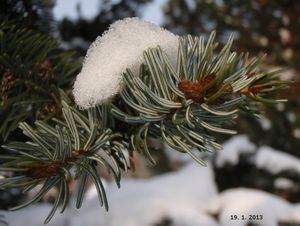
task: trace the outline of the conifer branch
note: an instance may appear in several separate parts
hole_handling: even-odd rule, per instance
[[[148,137],[162,140],[175,150],[189,155],[199,163],[205,166],[205,163],[194,150],[209,152],[222,149],[215,137],[215,133],[230,134],[237,133],[227,127],[235,121],[241,110],[254,114],[259,113],[260,109],[256,107],[259,103],[277,103],[286,100],[276,100],[268,99],[268,94],[279,89],[286,88],[289,82],[281,81],[276,77],[280,71],[262,71],[259,67],[264,58],[249,58],[248,54],[240,54],[230,51],[234,36],[230,36],[226,44],[221,48],[215,40],[214,31],[205,43],[204,37],[196,37],[188,36],[180,38],[178,50],[177,64],[173,65],[161,47],[149,48],[144,51],[144,61],[140,66],[140,72],[137,76],[128,68],[123,75],[123,85],[119,93],[112,102],[103,104],[84,110],[79,110],[66,102],[62,101],[62,115],[51,122],[36,121],[34,129],[24,121],[19,126],[30,141],[24,142],[11,142],[3,147],[11,154],[0,156],[3,162],[0,166],[0,170],[15,172],[14,176],[0,179],[0,187],[7,189],[13,187],[20,187],[26,192],[40,184],[44,185],[31,200],[12,209],[19,209],[39,200],[53,187],[57,187],[59,192],[52,210],[45,222],[49,221],[58,207],[62,206],[61,213],[65,209],[69,196],[68,182],[72,179],[79,180],[76,208],[80,208],[87,184],[87,179],[91,178],[97,189],[100,203],[108,209],[108,205],[101,179],[97,174],[97,165],[102,165],[113,174],[118,185],[121,177],[121,171],[132,168],[127,162],[124,152],[138,151],[143,153],[151,162],[155,163],[148,147]],[[75,169],[75,175],[71,175],[72,169]]]
[[[54,204],[53,208],[46,219],[45,223],[49,222],[59,205],[62,205],[61,212],[63,212],[68,202],[69,196],[68,182],[73,179],[80,181],[78,192],[76,207],[80,209],[87,184],[87,179],[90,177],[96,186],[100,203],[108,209],[107,201],[104,188],[101,179],[97,174],[96,165],[102,165],[108,172],[113,173],[117,185],[120,186],[121,170],[128,168],[127,161],[122,151],[124,145],[116,140],[121,137],[119,133],[114,133],[109,129],[103,129],[96,107],[85,112],[81,112],[71,107],[64,102],[62,110],[64,121],[57,121],[56,125],[49,125],[42,121],[36,121],[34,129],[25,122],[21,123],[20,127],[25,135],[30,138],[30,141],[24,142],[12,142],[2,147],[10,152],[12,155],[0,155],[0,159],[4,161],[0,168],[1,171],[7,171],[16,172],[16,176],[0,179],[0,187],[5,189],[16,187],[20,188],[27,192],[42,183],[42,187],[32,199],[19,206],[13,208],[10,210],[17,210],[40,200],[51,188],[56,187],[58,190],[58,195]],[[75,169],[75,175],[72,175],[72,169]]]
[[[46,35],[30,30],[24,29],[20,29],[11,22],[2,22],[0,25],[0,74],[1,78],[0,91],[0,116],[2,120],[0,128],[0,135],[5,142],[8,138],[10,133],[16,129],[20,121],[33,121],[37,119],[46,121],[54,116],[58,116],[61,112],[61,105],[60,101],[59,88],[64,89],[66,93],[72,86],[73,80],[80,67],[80,60],[74,53],[61,50],[56,40]]]
[[[153,163],[146,145],[147,136],[151,134],[160,138],[175,150],[188,154],[197,161],[204,164],[193,151],[195,147],[200,151],[209,151],[223,149],[216,141],[214,133],[235,134],[236,132],[223,127],[233,124],[238,115],[240,109],[250,112],[258,111],[254,107],[256,103],[277,103],[287,100],[275,100],[264,98],[265,94],[285,87],[291,82],[278,80],[277,76],[280,70],[276,70],[269,72],[262,71],[258,68],[264,58],[255,58],[249,59],[248,54],[238,54],[230,51],[234,36],[231,35],[221,50],[215,40],[215,32],[213,32],[205,43],[203,37],[197,37],[187,36],[180,39],[177,65],[175,69],[171,64],[169,59],[160,47],[147,49],[144,53],[144,63],[141,67],[139,76],[135,76],[129,69],[124,73],[125,88],[119,93],[124,105],[131,107],[129,110],[120,110],[117,105],[113,105],[112,112],[115,117],[129,124],[135,123],[140,127],[131,136],[131,144],[134,149],[145,153]]]

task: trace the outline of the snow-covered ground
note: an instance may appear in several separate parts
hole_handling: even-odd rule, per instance
[[[214,179],[213,169],[209,160],[206,168],[190,161],[177,171],[164,174],[147,179],[123,179],[120,190],[113,184],[108,183],[106,188],[110,206],[109,212],[105,212],[99,205],[94,187],[89,190],[82,208],[78,211],[74,207],[74,200],[72,200],[67,211],[61,215],[57,213],[48,226],[156,226],[165,221],[171,222],[171,226],[246,226],[250,216],[262,215],[262,219],[254,220],[257,225],[270,226],[278,226],[278,221],[295,222],[300,223],[300,204],[292,204],[274,195],[259,190],[242,188],[229,189],[219,194]],[[227,163],[233,164],[237,163],[240,153],[250,153],[254,155],[253,162],[258,166],[275,173],[282,170],[294,168],[297,172],[300,164],[297,159],[267,147],[257,148],[244,136],[237,136],[224,144],[224,149],[217,154],[216,163],[221,166]],[[24,224],[32,226],[41,226],[50,208],[47,204],[41,204],[16,212],[3,213],[10,226],[23,226]],[[231,219],[235,214],[239,220]]]
[[[262,191],[251,189],[241,188],[236,189],[230,189],[226,191],[221,193],[216,199],[211,202],[209,208],[211,213],[219,214],[219,219],[220,225],[225,226],[244,226],[248,222],[252,222],[259,225],[268,226],[277,226],[279,222],[300,222],[300,210],[298,205],[293,205],[282,199],[276,196]],[[231,219],[234,215],[238,216],[236,220]],[[251,218],[254,220],[249,220]]]
[[[150,179],[128,179],[123,181],[121,189],[116,188],[115,184],[109,184],[107,188],[107,196],[109,197],[110,209],[108,213],[99,207],[96,192],[93,187],[89,192],[88,197],[81,210],[70,209],[63,215],[56,215],[49,225],[54,226],[75,226],[79,225],[92,226],[153,226],[161,221],[165,219],[171,219],[175,225],[198,226],[211,226],[218,225],[215,220],[204,212],[207,203],[217,196],[217,189],[213,179],[213,172],[210,164],[206,167],[202,167],[192,162],[179,171],[161,175]],[[37,226],[41,225],[42,220],[49,210],[46,205],[37,205],[37,206],[16,212],[6,213],[6,218],[11,226],[23,226],[25,222],[30,222],[30,226]],[[36,215],[37,211],[39,216],[30,221],[33,215]]]

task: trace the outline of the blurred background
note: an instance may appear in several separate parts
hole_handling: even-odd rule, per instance
[[[153,167],[140,156],[136,156],[137,170],[126,176],[119,191],[111,184],[109,175],[102,175],[107,181],[107,193],[111,209],[107,214],[93,201],[96,197],[92,188],[88,191],[90,195],[81,211],[70,208],[63,216],[55,216],[50,225],[74,226],[84,224],[88,226],[162,226],[239,225],[278,225],[285,226],[300,225],[300,100],[299,96],[300,60],[300,1],[296,0],[181,0],[64,0],[0,0],[0,22],[8,19],[13,21],[18,28],[26,28],[52,37],[58,41],[60,51],[75,51],[76,59],[82,60],[90,44],[109,27],[112,22],[127,17],[139,17],[164,27],[177,34],[208,35],[212,30],[216,30],[218,39],[222,43],[233,32],[235,36],[234,49],[238,51],[246,51],[253,55],[261,55],[267,52],[266,67],[282,67],[287,70],[281,74],[282,78],[296,81],[289,89],[277,94],[279,98],[287,98],[289,102],[264,107],[265,115],[260,118],[250,118],[246,115],[242,115],[234,127],[241,135],[233,137],[218,137],[224,143],[224,151],[203,157],[209,163],[207,167],[196,166],[184,156],[175,153],[163,144],[158,143],[153,153],[159,164]],[[4,217],[11,226],[23,225],[24,219],[31,221],[27,225],[41,225],[47,208],[47,203],[52,203],[55,190],[39,205],[23,211],[9,214],[4,211]],[[16,190],[9,192],[0,191],[0,208],[4,210],[26,198]],[[2,69],[1,93],[2,97],[1,122],[8,113],[3,106],[5,90],[3,90],[7,77]],[[18,137],[17,132],[12,132],[9,137]],[[249,215],[256,216],[254,220],[250,222]],[[33,220],[32,213],[37,214]],[[242,214],[247,218],[242,220]]]

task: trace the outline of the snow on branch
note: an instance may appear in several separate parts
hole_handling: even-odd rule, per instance
[[[263,146],[257,151],[257,155],[255,157],[255,164],[258,168],[262,168],[274,174],[287,170],[292,170],[300,174],[300,160],[293,156],[289,154],[279,151],[267,146]]]
[[[160,27],[148,22],[142,20],[138,18],[127,18],[113,23],[108,30],[102,36],[97,38],[91,45],[88,51],[83,64],[82,70],[78,75],[75,82],[73,92],[76,102],[80,107],[85,108],[91,107],[109,101],[112,97],[118,93],[122,86],[122,75],[128,67],[137,76],[139,67],[143,61],[143,51],[151,47],[155,47],[159,45],[167,55],[175,66],[177,56],[178,42],[178,37],[170,32]]]

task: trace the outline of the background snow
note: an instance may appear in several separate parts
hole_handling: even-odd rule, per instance
[[[210,164],[206,167],[202,167],[192,162],[179,171],[165,174],[149,179],[128,179],[123,181],[121,189],[116,188],[115,184],[109,184],[107,188],[107,195],[109,199],[110,208],[109,212],[105,212],[99,205],[96,192],[94,186],[89,192],[88,197],[83,204],[83,206],[79,211],[72,208],[68,209],[66,213],[62,215],[56,214],[48,226],[79,226],[83,225],[90,226],[152,226],[160,220],[166,218],[171,218],[175,225],[186,226],[213,226],[218,225],[214,219],[203,211],[208,201],[217,196],[217,189],[213,179],[213,172]],[[51,206],[43,205],[36,205],[36,206],[16,212],[12,212],[6,213],[6,218],[11,226],[24,226],[24,221],[29,222],[31,226],[36,226],[41,225],[42,217],[46,216]],[[38,211],[39,215],[36,219],[30,220]]]
[[[193,161],[179,171],[158,176],[145,180],[131,180],[123,181],[121,189],[119,190],[114,186],[108,190],[108,197],[111,197],[110,202],[110,210],[107,214],[107,217],[114,223],[108,224],[112,226],[119,225],[129,226],[131,221],[134,219],[137,225],[152,225],[159,219],[165,216],[175,216],[181,213],[180,216],[189,215],[194,215],[194,211],[198,212],[205,207],[206,203],[217,195],[217,189],[213,179],[213,175],[212,168],[210,164],[206,167],[201,167],[195,163]],[[122,211],[130,205],[130,212]],[[151,215],[144,214],[146,213],[151,213]],[[199,216],[200,220],[203,218]],[[117,220],[123,220],[121,222]]]
[[[253,163],[257,168],[266,170],[272,174],[276,174],[285,171],[292,170],[300,175],[300,160],[289,154],[272,148],[267,146],[263,146],[258,148],[252,143],[250,141],[248,137],[244,135],[237,135],[232,138],[223,144],[224,148],[217,153],[215,161],[217,167],[221,168],[226,164],[234,165],[238,163],[241,155],[247,153],[253,155],[252,159]]]
[[[281,177],[279,178],[277,178],[274,183],[274,187],[278,189],[285,189],[283,190],[289,189],[293,189],[293,188],[295,185],[293,181],[289,179]]]
[[[238,163],[239,157],[242,153],[254,153],[256,148],[254,144],[250,142],[249,138],[245,135],[236,135],[229,140],[223,144],[223,149],[219,151],[218,152],[216,156],[216,163],[217,167],[221,167],[225,165],[226,163],[234,165]]]
[[[193,162],[189,162],[182,168],[177,171],[164,174],[147,179],[124,179],[121,184],[121,189],[118,189],[114,183],[105,183],[110,206],[109,212],[105,212],[99,205],[94,187],[90,188],[85,198],[82,208],[78,210],[74,208],[76,200],[71,200],[70,206],[64,214],[56,214],[48,226],[154,226],[165,219],[169,219],[173,226],[246,226],[248,222],[244,220],[230,221],[230,215],[244,215],[253,214],[263,215],[263,221],[254,222],[264,226],[277,226],[279,221],[300,223],[300,204],[292,204],[275,195],[254,189],[239,188],[229,189],[218,193],[214,178],[212,165],[209,160],[207,167],[200,166]],[[253,162],[259,166],[274,173],[288,169],[299,170],[300,165],[297,159],[287,154],[281,153],[269,147],[262,147],[255,151],[255,147],[246,136],[241,135],[233,138],[224,144],[224,149],[217,153],[216,160],[220,166],[226,163],[235,164],[241,153],[249,153],[254,155]],[[40,226],[44,217],[49,213],[51,206],[46,204],[40,204],[15,212],[3,212],[10,226],[23,226],[25,221],[29,226]],[[275,184],[283,184],[282,179]],[[213,216],[219,216],[217,221]]]
[[[122,83],[122,74],[128,68],[132,70],[134,74],[138,74],[140,64],[143,62],[143,51],[151,47],[155,47],[159,45],[165,52],[170,59],[171,63],[175,65],[177,56],[178,42],[178,37],[170,32],[160,27],[137,18],[127,18],[122,20],[117,21],[111,25],[108,31],[104,33],[102,37],[98,37],[91,45],[88,51],[83,64],[82,70],[78,75],[75,82],[73,93],[75,98],[75,102],[81,107],[86,108],[105,102],[112,98],[120,90]]]
[[[283,152],[281,152],[270,147],[264,146],[260,148],[259,148],[256,155],[254,160],[255,164],[258,168],[264,169],[274,174],[284,171],[288,170],[292,170],[296,172],[300,175],[300,160],[294,157],[293,156]]]
[[[217,213],[219,214],[219,218],[221,226],[242,226],[246,225],[250,221],[242,220],[241,215],[244,215],[247,219],[249,215],[263,215],[263,219],[258,221],[251,221],[260,225],[267,226],[277,226],[279,221],[287,220],[291,221],[293,219],[289,218],[294,214],[294,210],[297,206],[296,207],[284,200],[274,195],[262,191],[251,189],[240,188],[236,189],[230,189],[220,194],[209,206],[210,212]],[[231,220],[230,216],[235,214],[240,218],[237,220]],[[300,213],[297,209],[298,215]]]

